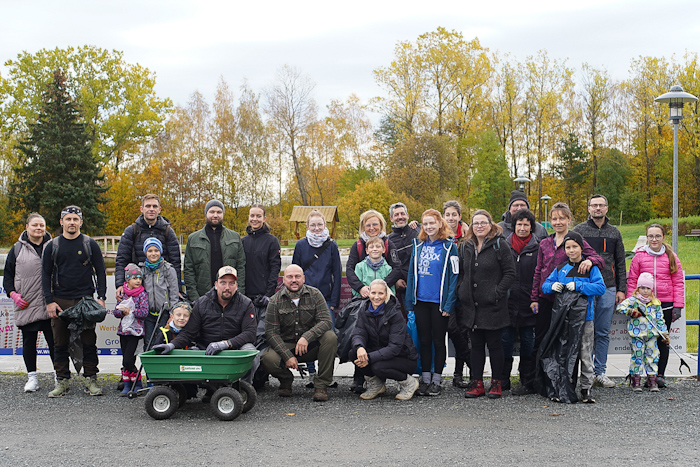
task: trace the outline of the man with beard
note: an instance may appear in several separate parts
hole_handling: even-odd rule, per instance
[[[615,383],[606,376],[606,368],[609,343],[609,332],[615,307],[625,299],[627,284],[625,253],[623,241],[620,231],[609,223],[606,215],[608,211],[608,202],[605,196],[598,194],[591,196],[588,205],[589,219],[584,223],[577,225],[573,230],[581,235],[596,252],[603,258],[605,265],[601,270],[607,291],[602,295],[594,298],[594,356],[595,384],[609,388],[615,387]]]
[[[225,265],[233,266],[239,273],[238,278],[238,290],[241,294],[245,294],[245,272],[246,258],[240,235],[236,232],[223,226],[224,208],[222,201],[212,200],[206,204],[205,211],[206,223],[205,227],[189,236],[187,242],[184,263],[184,280],[188,296],[191,301],[195,301],[209,291],[214,284],[217,272]]]
[[[329,310],[324,297],[318,289],[304,284],[304,273],[300,266],[292,264],[285,269],[283,280],[284,286],[269,301],[266,317],[266,337],[270,346],[262,353],[261,362],[266,371],[280,381],[278,392],[279,397],[290,397],[292,393],[292,385],[294,378],[291,369],[298,369],[299,362],[309,362],[318,360],[318,370],[314,382],[313,401],[328,401],[327,388],[332,382],[334,362],[337,350],[337,336],[332,330],[332,323]]]
[[[194,303],[192,314],[187,324],[177,335],[171,343],[153,346],[166,354],[175,348],[184,348],[194,341],[199,349],[206,349],[206,355],[214,355],[223,350],[255,350],[254,342],[256,337],[257,322],[254,307],[251,300],[240,292],[238,288],[238,274],[236,269],[230,266],[224,266],[218,271],[213,288]],[[259,357],[255,358],[250,372],[242,379],[252,384],[252,377],[259,364]]]

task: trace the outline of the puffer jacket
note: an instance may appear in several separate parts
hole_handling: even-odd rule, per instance
[[[460,249],[462,256],[462,263],[460,268],[463,272],[458,289],[458,293],[462,308],[462,323],[466,329],[498,330],[510,325],[510,317],[508,307],[508,292],[515,277],[515,269],[510,246],[501,235],[485,239],[480,252],[476,254],[474,239],[469,239]]]
[[[515,267],[515,278],[510,288],[510,295],[508,300],[508,304],[511,321],[511,326],[535,326],[536,316],[532,311],[530,307],[531,304],[530,297],[535,269],[536,267],[539,244],[539,240],[534,234],[519,255],[511,248],[512,255]],[[512,237],[516,234],[511,234],[508,238],[509,245],[512,245]]]
[[[146,266],[142,265],[143,284],[148,296],[148,307],[149,311],[152,315],[157,316],[160,310],[164,309],[166,313],[169,312],[171,305],[178,301],[178,283],[175,270],[169,262],[163,260],[154,271]]]
[[[367,352],[371,363],[388,360],[398,357],[402,357],[417,361],[418,354],[411,338],[407,331],[405,320],[395,297],[391,296],[389,302],[385,304],[384,313],[375,318],[368,310],[371,301],[367,300],[358,314],[357,321],[352,337],[352,349],[356,350],[362,346]]]
[[[186,325],[171,342],[177,348],[184,348],[194,341],[199,349],[206,349],[209,343],[227,340],[231,349],[238,349],[246,343],[254,344],[256,338],[257,320],[255,314],[255,308],[249,298],[237,291],[225,308],[219,304],[216,290],[213,288],[195,302],[191,318]]]
[[[254,231],[249,225],[246,229],[247,235],[241,239],[246,257],[246,267],[245,271],[246,285],[246,295],[250,298],[260,295],[271,297],[275,292],[281,268],[280,244],[278,239],[270,233],[270,228],[264,225],[259,229]]]
[[[662,303],[672,302],[674,307],[684,308],[685,304],[685,292],[684,275],[681,263],[677,256],[671,251],[667,251],[675,256],[678,268],[675,274],[670,274],[670,266],[668,257],[666,253],[656,256],[647,252],[645,246],[635,251],[635,255],[631,263],[627,283],[627,297],[632,296],[637,286],[637,281],[640,274],[644,272],[650,272],[655,278],[653,294]]]
[[[4,273],[4,288],[8,297],[13,290],[19,293],[29,306],[23,310],[14,305],[15,325],[22,326],[38,321],[49,319],[42,289],[42,258],[31,244],[25,231],[20,236],[17,243],[20,247],[19,252],[15,257],[15,247],[11,248],[7,255]],[[42,251],[51,239],[51,235],[46,233],[42,241]]]
[[[660,301],[655,298],[646,305],[634,296],[624,299],[616,308],[616,311],[620,313],[628,316],[628,332],[631,337],[643,339],[647,339],[660,336],[660,332],[668,332],[664,319]],[[645,316],[633,319],[629,317],[630,313],[640,307],[644,309]]]

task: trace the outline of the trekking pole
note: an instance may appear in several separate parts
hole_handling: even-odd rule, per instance
[[[669,343],[666,345],[677,355],[680,360],[679,371],[682,375],[682,369],[684,365],[692,374],[689,366],[678,352],[673,347],[670,342],[670,334],[669,336]],[[650,319],[646,314],[646,313],[641,311],[641,309],[638,309],[642,316],[646,318],[649,323],[661,334],[662,333],[653,319]]]
[[[160,321],[165,305],[163,305],[159,311],[156,322],[146,347],[147,350],[150,350],[153,342],[154,337],[159,328]],[[127,394],[128,399],[133,399],[139,396],[134,390],[136,383],[141,377],[142,372],[143,368],[143,364],[141,361],[138,371],[136,380],[132,385],[130,390]]]

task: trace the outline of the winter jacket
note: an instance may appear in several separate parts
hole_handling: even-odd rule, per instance
[[[392,226],[392,233],[388,235],[388,240],[395,246],[399,261],[401,264],[401,277],[398,278],[407,281],[412,250],[413,240],[418,237],[418,232],[407,225],[403,227]]]
[[[539,243],[539,239],[533,234],[528,243],[519,254],[511,248],[515,269],[515,278],[510,288],[510,293],[508,301],[509,312],[512,326],[522,327],[523,326],[535,326],[536,316],[532,311],[530,297],[535,269],[536,268]],[[512,247],[512,239],[515,234],[511,234],[508,238],[508,242]]]
[[[280,244],[278,238],[271,234],[268,226],[264,225],[259,229],[254,231],[249,225],[246,229],[247,235],[241,239],[246,257],[245,269],[246,287],[246,295],[250,298],[261,295],[271,297],[275,292],[281,267]]]
[[[586,317],[586,321],[592,321],[594,318],[594,296],[600,296],[604,294],[606,289],[605,284],[600,271],[597,266],[592,267],[588,274],[582,275],[577,272],[579,263],[573,264],[568,261],[553,270],[542,285],[543,292],[548,295],[554,293],[552,286],[555,282],[559,282],[565,285],[573,281],[575,284],[575,290],[588,297],[588,304]]]
[[[184,265],[184,279],[187,293],[190,300],[194,301],[204,295],[212,288],[215,277],[211,277],[211,255],[210,242],[204,227],[190,235],[187,240]],[[238,272],[238,290],[241,294],[245,294],[246,263],[245,252],[239,234],[231,229],[223,227],[220,241],[224,266],[233,266]]]
[[[365,241],[360,237],[352,246],[346,264],[346,276],[348,283],[352,289],[359,292],[364,285],[357,277],[354,270],[356,265],[367,257],[367,251]],[[388,247],[384,253],[384,257],[392,268],[392,272],[385,280],[390,287],[393,287],[397,281],[401,278],[401,262],[396,247],[393,242],[387,239],[388,243]],[[358,250],[358,241],[362,246],[362,254]]]
[[[461,270],[463,271],[458,290],[460,302],[462,307],[462,319],[463,327],[470,329],[497,330],[510,325],[510,316],[508,306],[508,292],[515,278],[515,268],[510,246],[501,235],[485,239],[480,252],[476,252],[476,245],[473,238],[463,244],[461,248],[462,258]]]
[[[238,291],[233,296],[225,308],[218,303],[217,291],[213,288],[194,303],[192,315],[186,326],[182,329],[171,343],[177,348],[184,348],[194,341],[199,349],[206,349],[209,343],[227,340],[231,349],[238,349],[246,343],[254,344],[256,337],[257,320],[255,314],[255,309],[250,299]]]
[[[8,298],[14,290],[30,305],[23,310],[14,305],[14,312],[15,324],[19,327],[38,321],[49,319],[42,289],[42,253],[51,238],[50,234],[46,233],[39,248],[40,254],[30,241],[25,230],[20,236],[16,244],[19,248],[17,255],[15,245],[10,249],[7,255],[4,271],[3,285]]]
[[[512,216],[509,210],[501,214],[502,221],[497,224],[502,227],[503,231],[502,235],[507,238],[514,233],[512,227]],[[538,241],[541,241],[549,235],[546,228],[537,221],[535,224],[535,229],[533,235],[537,237]]]
[[[646,305],[633,295],[623,301],[616,307],[616,311],[620,313],[628,316],[628,332],[630,337],[639,338],[647,340],[650,338],[659,336],[660,332],[668,332],[664,319],[661,303],[658,299],[654,298]],[[645,315],[634,319],[629,316],[631,312],[640,308],[644,309]]]
[[[143,284],[148,296],[148,304],[149,312],[156,317],[162,309],[169,313],[170,307],[178,301],[178,283],[175,270],[167,261],[162,261],[154,271],[146,266],[141,267],[143,278]]]
[[[556,233],[541,240],[539,246],[538,255],[531,294],[531,302],[538,302],[541,297],[551,301],[554,300],[553,296],[543,293],[541,287],[546,279],[556,267],[568,261],[563,243],[557,247],[555,241]],[[589,260],[601,271],[605,266],[604,261],[584,239],[584,247],[582,253],[582,257]]]
[[[122,321],[119,322],[117,333],[119,335],[129,335],[144,336],[144,320],[148,314],[149,304],[148,296],[145,290],[140,293],[132,297],[135,308],[132,315],[136,318],[137,325],[137,334],[128,333],[123,331],[122,326]],[[117,307],[112,313],[115,318],[122,320],[125,315]],[[117,303],[117,305],[124,301],[128,300],[129,297],[125,295],[123,300]]]
[[[455,310],[457,302],[457,284],[459,276],[459,257],[456,245],[450,239],[446,239],[443,243],[443,253],[441,256],[441,281],[439,311],[450,314]],[[424,242],[420,242],[419,239],[414,239],[407,285],[405,306],[406,311],[413,311],[415,306],[417,293],[418,259],[424,246]]]
[[[323,295],[329,306],[336,308],[339,306],[340,300],[342,273],[342,265],[337,243],[331,238],[330,243],[319,257],[309,268],[304,270],[305,278],[305,284],[317,288]],[[322,247],[315,248],[311,246],[305,237],[296,243],[292,259],[292,263],[304,268],[318,252]]]
[[[577,225],[573,230],[581,235],[584,239],[596,252],[605,262],[605,266],[600,270],[604,280],[607,288],[615,287],[617,291],[625,293],[627,285],[626,262],[626,258],[623,240],[620,231],[615,227],[609,224],[607,216],[605,218],[603,226],[599,228],[592,218],[587,220],[589,221]]]
[[[162,216],[158,216],[153,226],[149,225],[141,214],[133,224],[126,227],[122,234],[118,248],[115,267],[115,284],[117,288],[123,285],[125,279],[124,268],[130,263],[139,264],[147,260],[143,251],[143,244],[149,237],[157,237],[163,245],[162,257],[171,264],[175,271],[179,291],[181,287],[181,251],[177,236],[170,226],[170,221]],[[138,226],[139,234],[137,239],[134,224]]]
[[[639,275],[643,272],[650,272],[655,278],[653,294],[662,303],[672,302],[674,307],[684,308],[685,304],[685,292],[684,275],[681,263],[677,256],[671,251],[670,253],[674,255],[676,259],[678,269],[676,273],[671,274],[669,261],[666,253],[656,256],[652,255],[647,252],[645,246],[635,251],[635,255],[631,262],[627,285],[627,297],[632,296],[637,287],[637,282]]]
[[[355,267],[355,275],[361,280],[364,285],[369,286],[372,281],[376,279],[384,279],[391,273],[392,269],[390,265],[385,260],[380,268],[376,272],[367,264],[365,259],[357,264]],[[359,292],[352,290],[353,296],[362,296]],[[392,293],[396,294],[394,287],[391,287]]]
[[[352,349],[356,351],[359,347],[363,347],[367,352],[371,364],[380,361],[390,360],[397,357],[401,357],[417,361],[418,354],[411,338],[407,331],[406,324],[396,299],[393,295],[385,305],[383,314],[375,318],[369,310],[370,303],[368,299],[358,314],[357,321],[352,337]]]

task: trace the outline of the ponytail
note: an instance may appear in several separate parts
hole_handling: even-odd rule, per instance
[[[673,251],[672,247],[664,242],[663,244],[665,248],[665,252],[668,258],[670,270],[670,274],[675,274],[678,270],[678,265],[676,260],[676,256]]]

